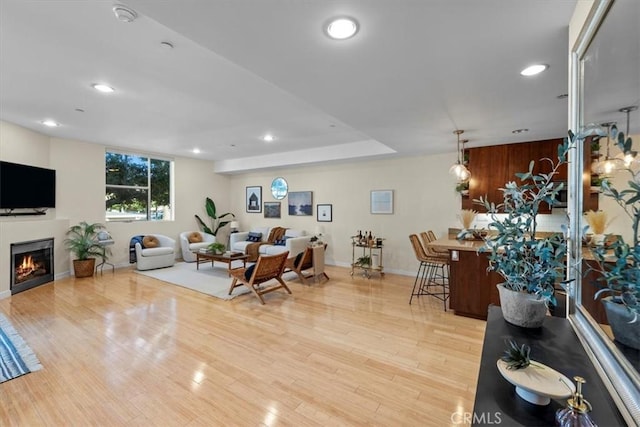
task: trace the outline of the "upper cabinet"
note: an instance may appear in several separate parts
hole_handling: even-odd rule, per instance
[[[471,178],[469,184],[469,195],[462,197],[462,208],[484,212],[483,206],[473,203],[474,199],[485,197],[497,204],[502,202],[504,196],[499,188],[504,188],[506,182],[517,180],[516,173],[528,171],[530,161],[535,160],[534,173],[549,173],[552,165],[547,161],[540,161],[540,159],[547,158],[557,161],[557,148],[564,140],[556,139],[473,148],[467,149],[468,155],[468,167],[471,172]],[[592,209],[597,211],[597,194],[590,196],[590,182],[586,179],[583,190],[585,195],[583,206],[584,210]],[[566,183],[567,179],[567,165],[563,164],[559,169],[553,180]],[[583,166],[586,176],[590,176],[590,159]],[[551,213],[551,208],[546,204],[541,207],[540,213]]]

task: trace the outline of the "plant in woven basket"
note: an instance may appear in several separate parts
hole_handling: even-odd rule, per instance
[[[83,221],[78,224],[70,227],[66,233],[67,237],[64,242],[67,248],[77,260],[86,260],[90,258],[99,258],[104,260],[107,254],[107,248],[99,244],[98,233],[106,229],[102,224],[96,223],[91,224]]]
[[[106,229],[102,224],[96,223],[91,224],[84,221],[76,225],[70,227],[66,233],[67,237],[64,242],[66,247],[74,257],[73,263],[74,267],[74,273],[76,277],[88,277],[93,275],[95,263],[95,259],[98,258],[105,262],[109,254],[109,250],[106,246],[99,244],[98,234]]]
[[[518,345],[516,341],[512,340],[509,340],[508,345],[504,352],[503,356],[501,356],[501,360],[507,364],[507,369],[511,370],[515,370],[522,369],[527,367],[531,364],[530,357],[530,348],[527,344]]]

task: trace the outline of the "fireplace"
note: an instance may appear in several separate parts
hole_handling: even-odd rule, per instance
[[[53,249],[54,238],[50,238],[23,242],[11,243],[11,295],[35,287],[54,280],[54,273],[53,268],[54,264]]]

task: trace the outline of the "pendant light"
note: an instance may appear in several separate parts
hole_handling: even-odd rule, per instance
[[[629,135],[630,127],[630,113],[637,110],[639,108],[636,106],[630,106],[619,109],[620,112],[626,113],[626,132],[623,136],[627,139],[624,141],[625,145],[622,152],[615,157],[624,163],[624,167],[628,168],[634,163],[638,163],[639,160],[637,156],[637,152],[632,150],[630,143]],[[614,135],[614,139],[616,139],[618,135]],[[629,141],[629,146],[626,145],[627,141]]]
[[[620,162],[619,159],[610,157],[610,133],[611,127],[617,123],[615,122],[607,122],[600,125],[606,127],[607,131],[606,154],[604,160],[596,162],[596,163],[592,169],[595,174],[602,175],[608,175],[615,171],[619,166]]]
[[[463,163],[464,151],[461,152],[460,145],[461,144],[460,137],[461,134],[464,133],[464,130],[456,130],[453,132],[457,137],[457,162],[450,167],[449,173],[456,177],[459,182],[463,182],[467,181],[470,177],[470,173]],[[464,142],[468,142],[468,140],[464,140]]]

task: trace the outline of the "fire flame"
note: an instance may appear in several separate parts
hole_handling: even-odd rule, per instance
[[[24,277],[34,272],[37,268],[36,264],[35,264],[31,255],[24,256],[20,265],[16,267],[16,272],[19,277]]]

